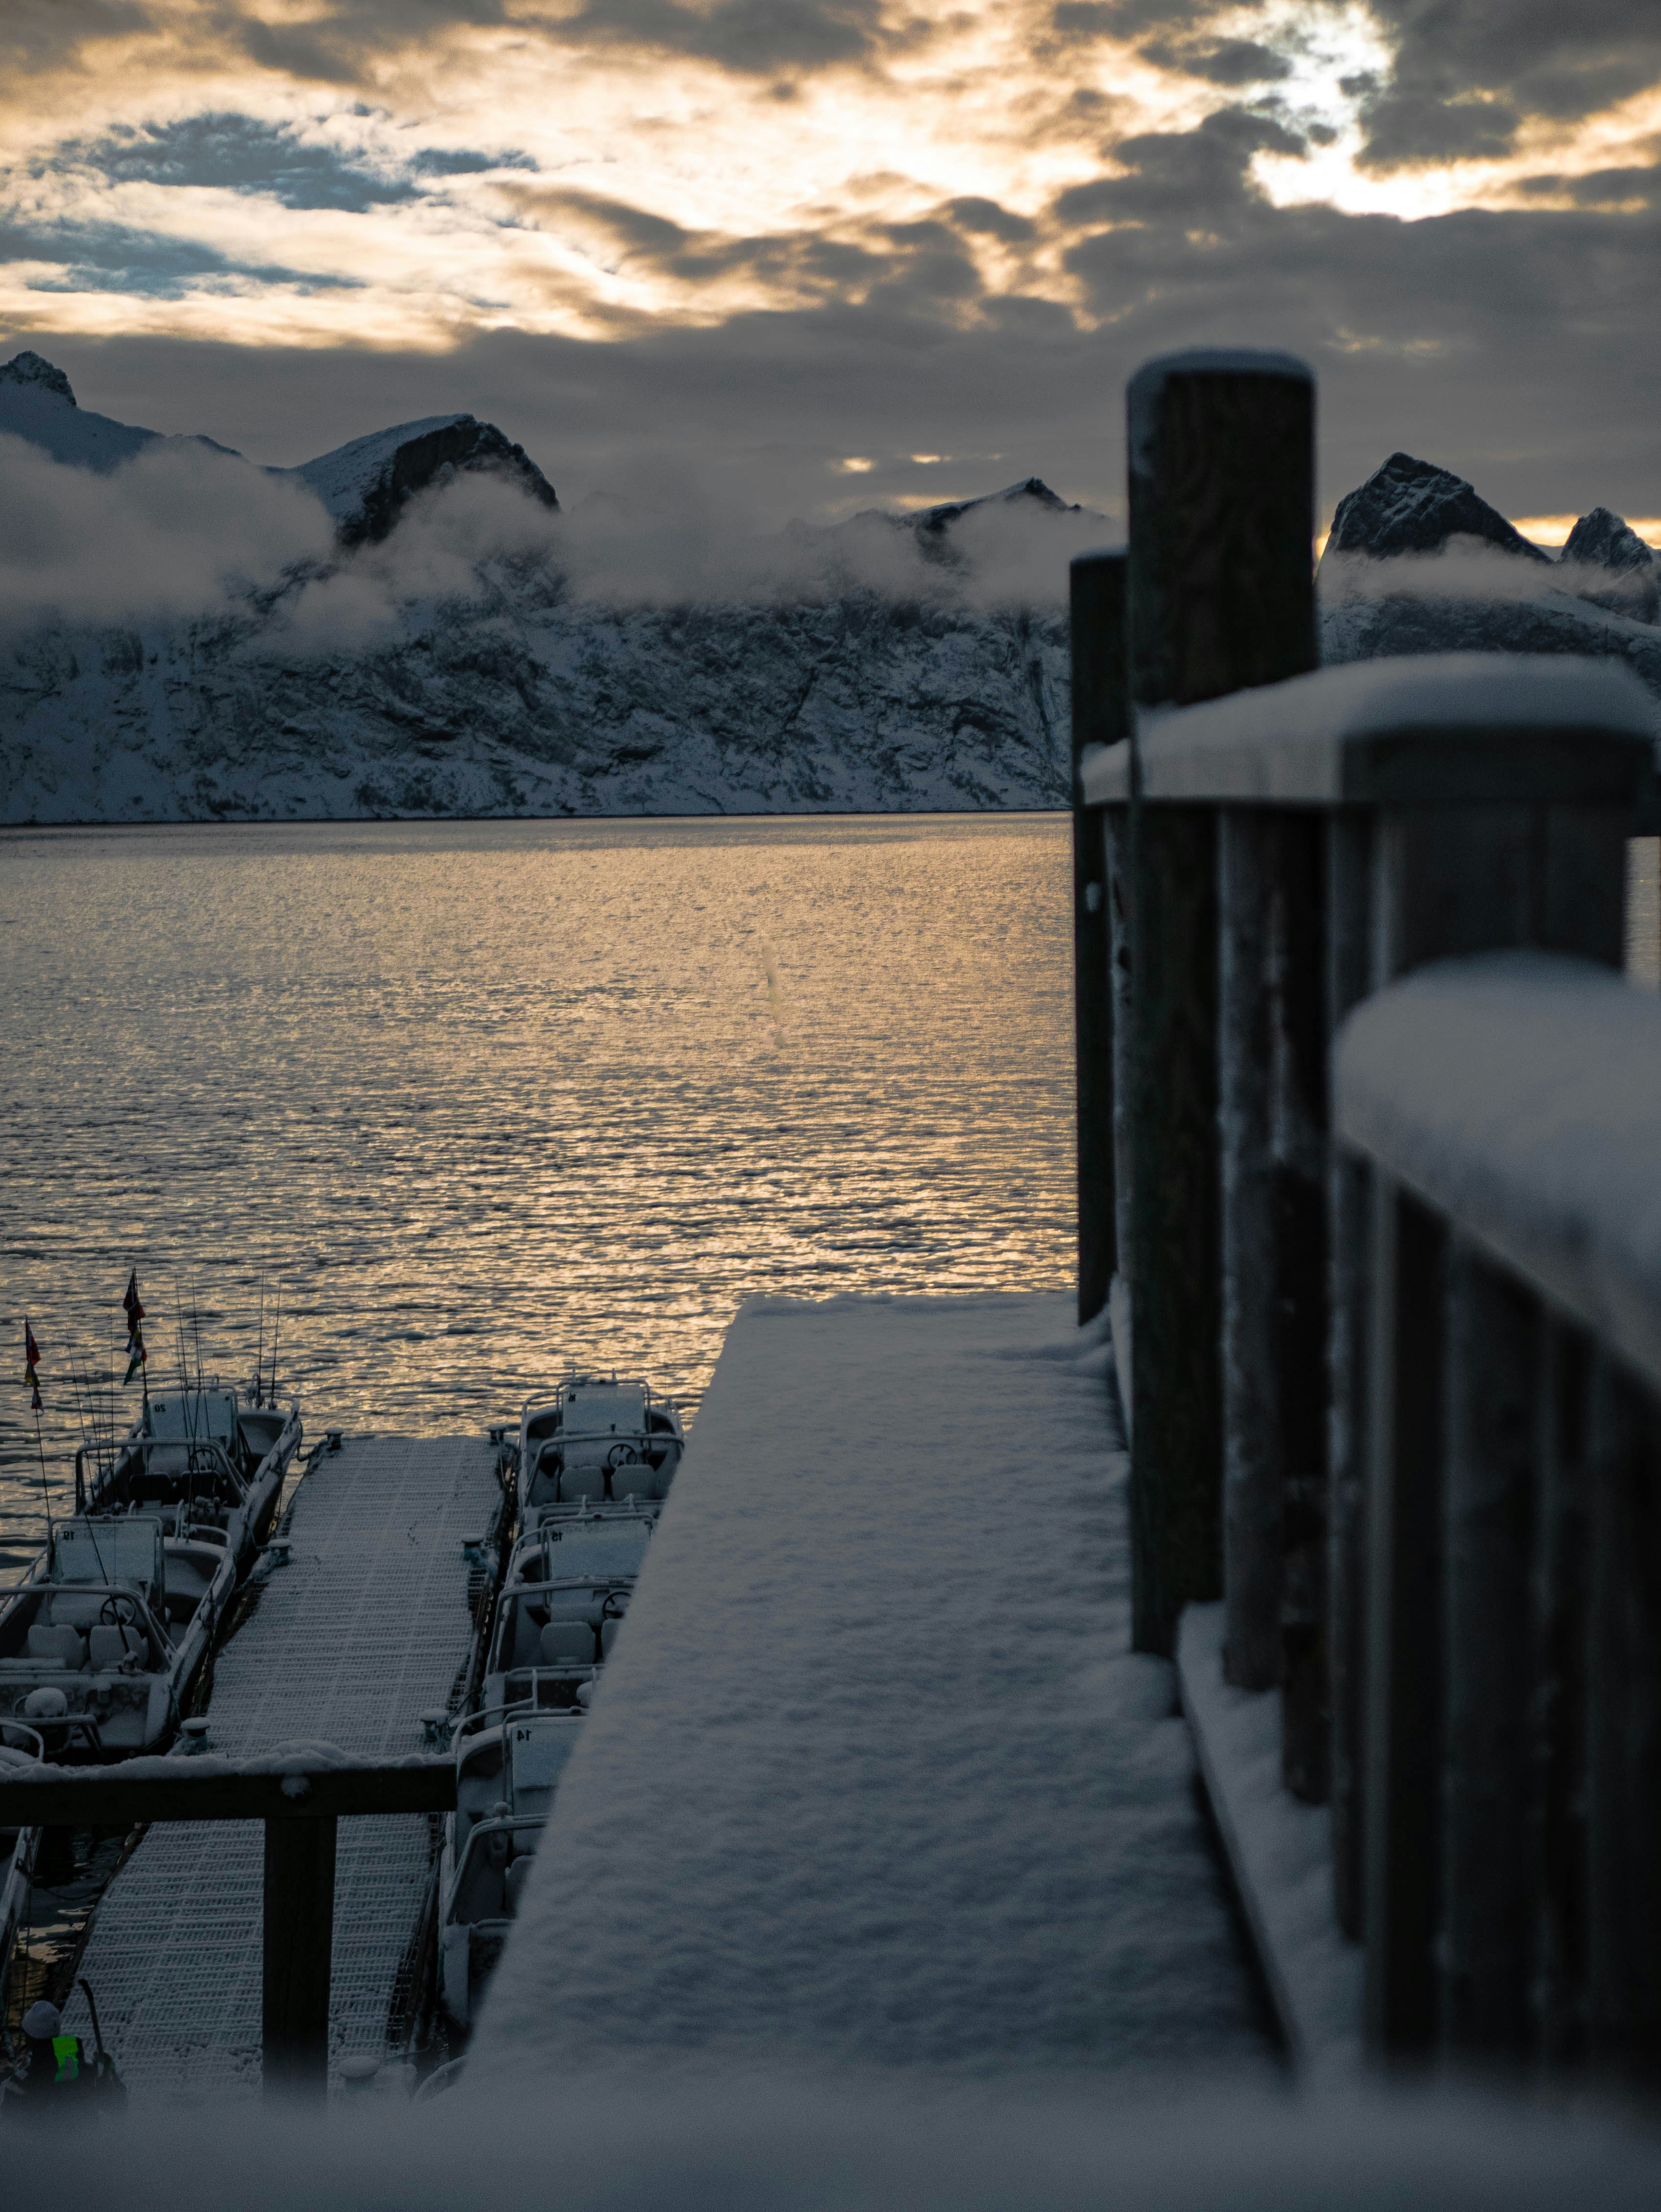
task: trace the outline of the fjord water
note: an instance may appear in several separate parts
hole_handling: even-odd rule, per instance
[[[45,1512],[23,1367],[24,1316],[41,1345],[47,1482],[61,1509],[91,1396],[130,1416],[139,1386],[119,1391],[122,1287],[138,1267],[155,1381],[174,1380],[181,1310],[207,1368],[240,1376],[253,1365],[263,1275],[267,1358],[280,1297],[279,1383],[302,1395],[307,1426],[445,1432],[504,1418],[571,1361],[620,1365],[694,1402],[742,1297],[1058,1287],[1073,1270],[1068,823],[1059,815],[612,822],[263,825],[18,833],[0,841],[0,979],[5,1151],[0,1230],[0,1579],[21,1571]]]

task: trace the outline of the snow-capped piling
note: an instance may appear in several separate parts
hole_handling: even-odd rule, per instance
[[[1248,1102],[1219,1097],[1219,835],[1239,843],[1259,835],[1249,822],[1221,828],[1214,809],[1135,809],[1130,829],[1133,906],[1159,921],[1135,931],[1132,951],[1135,1037],[1131,1071],[1131,1296],[1138,1352],[1132,1370],[1132,1489],[1137,1559],[1137,1647],[1169,1655],[1183,1605],[1218,1595],[1220,1499],[1216,1479],[1224,1430],[1222,1188],[1217,1134],[1220,1104],[1243,1143],[1252,1139]],[[1299,674],[1315,665],[1313,382],[1304,364],[1279,355],[1195,352],[1148,363],[1128,387],[1130,698],[1139,709],[1191,703]],[[1241,1554],[1237,1577],[1273,1572],[1280,1535],[1260,1504],[1261,1486],[1237,1469],[1228,1543]],[[1269,1190],[1237,1176],[1237,1236],[1260,1240]],[[1236,945],[1230,978],[1247,998],[1261,988],[1246,971],[1254,953]],[[1244,1449],[1261,1458],[1243,1401],[1234,1427]],[[1242,853],[1238,865],[1262,871],[1268,859]]]

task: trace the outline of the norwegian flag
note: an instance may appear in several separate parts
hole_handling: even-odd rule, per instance
[[[142,1334],[142,1322],[145,1310],[139,1297],[135,1268],[132,1272],[122,1303],[129,1324],[128,1365],[123,1383],[131,1382],[135,1373],[140,1372],[147,1364],[147,1354]]]
[[[26,1318],[25,1328],[26,1379],[31,1389],[31,1410],[37,1413],[43,1410],[38,1373],[40,1351],[29,1323]]]

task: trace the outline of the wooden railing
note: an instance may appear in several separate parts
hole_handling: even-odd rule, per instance
[[[262,2021],[262,2085],[266,2094],[321,2100],[326,2094],[338,1820],[344,1816],[446,1812],[457,1805],[454,1759],[425,1757],[372,1762],[319,1755],[312,1765],[301,1755],[241,1763],[189,1755],[138,1759],[125,1766],[59,1769],[46,1765],[10,1769],[0,1779],[0,1827],[98,1826],[123,1832],[141,1823],[259,1819],[265,1828]]]
[[[1442,1449],[1439,1383],[1456,1322],[1429,1285],[1442,1249],[1409,1201],[1390,1243],[1377,1219],[1366,1148],[1332,1142],[1331,1042],[1354,1010],[1428,964],[1518,946],[1574,957],[1577,978],[1610,976],[1623,959],[1626,845],[1652,786],[1653,707],[1618,665],[1542,657],[1441,656],[1316,671],[1311,562],[1313,386],[1302,367],[1274,356],[1188,356],[1150,365],[1129,387],[1130,547],[1082,558],[1074,568],[1081,1317],[1112,1298],[1130,1445],[1136,1644],[1170,1654],[1184,1606],[1221,1599],[1225,1676],[1237,1688],[1280,1692],[1284,1783],[1298,1798],[1331,1805],[1335,1916],[1348,1936],[1366,1938],[1368,2042],[1380,2057],[1501,2048],[1461,2024],[1497,2006],[1519,2051],[1516,1999],[1455,1996],[1473,1951],[1448,1966],[1444,1865],[1460,1794],[1443,1753],[1457,1739],[1470,1791],[1480,1796],[1488,1645],[1449,1643],[1439,1515],[1455,1510],[1427,1475]],[[1401,1039],[1427,1099],[1441,1079],[1431,1037]],[[1522,1632],[1497,1582],[1482,1617]],[[1558,2048],[1559,2030],[1530,2029],[1539,2048]],[[1654,1665],[1636,1700],[1661,1698]],[[1384,1314],[1395,1314],[1384,1380]]]

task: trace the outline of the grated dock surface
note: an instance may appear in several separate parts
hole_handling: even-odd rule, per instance
[[[460,1542],[485,1527],[498,1495],[492,1448],[481,1438],[349,1437],[338,1453],[319,1460],[299,1484],[284,1519],[290,1563],[263,1575],[257,1607],[220,1654],[208,1713],[212,1751],[241,1758],[291,1741],[327,1742],[354,1756],[398,1756],[421,1748],[421,1713],[450,1705],[475,1633]],[[101,1899],[80,1970],[93,1985],[106,2041],[136,2100],[259,2092],[263,1946],[263,1826],[255,1821],[154,1826]],[[431,1865],[429,1821],[414,1816],[343,1819],[338,1826],[332,1973],[331,2059],[383,2050],[395,1988],[415,1935]],[[90,2034],[78,1986],[64,2026]]]

